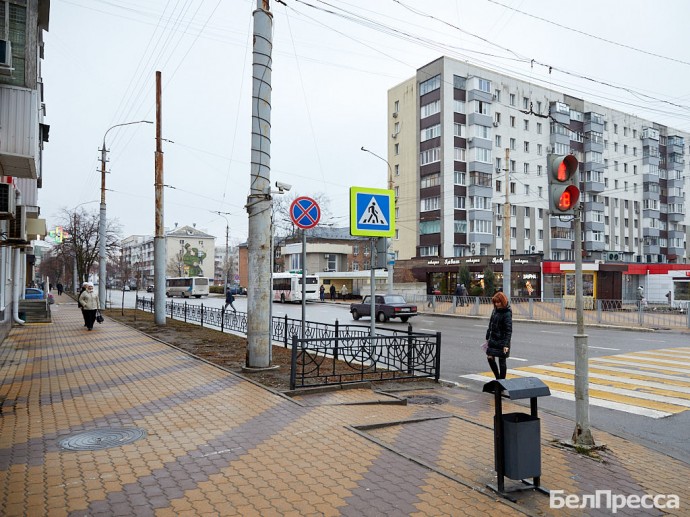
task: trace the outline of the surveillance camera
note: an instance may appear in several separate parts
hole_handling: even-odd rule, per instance
[[[283,182],[277,181],[276,180],[275,185],[279,190],[284,191],[290,191],[293,185],[289,184]]]

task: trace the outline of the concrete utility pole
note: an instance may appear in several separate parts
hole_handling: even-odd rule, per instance
[[[166,324],[165,304],[166,274],[166,258],[164,223],[164,188],[162,138],[162,87],[161,72],[156,70],[156,140],[155,163],[155,224],[154,247],[154,322],[161,327]]]
[[[152,121],[142,120],[139,121],[124,123],[112,126],[106,130],[103,139],[101,151],[101,192],[100,207],[99,230],[99,288],[98,293],[101,309],[106,309],[106,265],[107,261],[106,250],[106,209],[105,194],[106,188],[105,184],[107,155],[106,142],[106,137],[109,131],[115,128],[130,125],[144,123],[152,124]]]
[[[506,148],[505,151],[505,196],[504,213],[503,236],[502,242],[503,244],[503,291],[509,302],[511,298],[511,232],[511,221],[510,190],[510,148]],[[493,296],[492,292],[489,296]]]
[[[228,212],[215,211],[213,212],[221,216],[225,219],[226,223],[225,246],[225,258],[224,265],[225,279],[224,281],[225,285],[224,290],[224,294],[229,282],[230,269],[229,248],[229,221],[227,217],[232,214]]]
[[[589,417],[588,366],[588,338],[584,330],[583,278],[582,269],[582,255],[581,204],[577,205],[574,221],[575,227],[575,240],[574,245],[575,261],[576,305],[577,333],[574,337],[575,355],[574,392],[576,407],[576,424],[572,439],[574,445],[591,446],[595,445],[591,432]]]
[[[391,239],[387,238],[386,254],[386,258],[385,262],[388,267],[388,285],[387,294],[393,294],[394,272],[394,258],[391,257],[390,249]],[[384,158],[362,146],[361,150],[369,153],[383,161],[387,164],[389,170],[388,177],[388,190],[393,190],[393,172],[390,163]],[[397,195],[395,201],[397,204]],[[394,209],[392,212],[395,213]]]
[[[270,260],[271,234],[270,149],[271,82],[273,20],[268,0],[257,0],[257,8],[254,12],[252,86],[252,130],[250,184],[250,192],[246,207],[248,214],[248,252],[249,258],[247,306],[247,368],[270,368],[270,352],[271,342],[269,312],[271,281]]]

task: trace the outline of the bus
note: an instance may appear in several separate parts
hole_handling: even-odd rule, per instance
[[[178,295],[185,298],[193,297],[198,298],[209,295],[209,279],[204,277],[181,277],[179,278],[166,278],[166,297],[172,297]]]
[[[281,303],[290,302],[302,302],[302,272],[292,271],[291,272],[273,273],[272,280],[273,302],[280,301]],[[306,301],[319,301],[319,276],[315,274],[306,274]]]

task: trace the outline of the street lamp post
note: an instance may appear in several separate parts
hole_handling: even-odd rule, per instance
[[[388,288],[387,290],[388,294],[393,294],[394,268],[393,264],[394,260],[390,255],[390,246],[386,246],[386,258],[385,262],[388,267]],[[390,163],[384,158],[362,146],[361,150],[369,153],[386,163],[389,169],[388,180],[388,190],[393,190],[393,172]],[[374,257],[373,250],[372,251],[372,258]],[[372,263],[372,269],[374,267]]]
[[[215,211],[213,212],[221,216],[225,219],[226,223],[225,248],[225,262],[224,266],[225,274],[225,279],[224,294],[226,289],[227,290],[229,282],[229,271],[230,267],[229,258],[229,219],[226,217],[232,213],[226,212]]]
[[[106,204],[105,200],[106,156],[107,152],[106,147],[106,136],[112,129],[123,126],[143,123],[152,124],[153,122],[145,120],[137,121],[119,124],[114,125],[107,129],[104,135],[101,150],[101,192],[100,207],[99,230],[99,289],[98,294],[100,302],[100,308],[105,310],[106,306],[105,300],[106,294]]]

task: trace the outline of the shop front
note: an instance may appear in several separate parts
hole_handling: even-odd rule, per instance
[[[491,256],[454,257],[452,258],[430,257],[396,261],[396,268],[408,268],[417,281],[425,283],[427,287],[427,293],[437,292],[442,295],[453,295],[457,284],[462,283],[470,283],[466,286],[469,296],[492,296],[496,290],[503,287],[503,257]],[[541,253],[531,255],[518,255],[511,257],[511,298],[530,298],[539,299],[541,295]]]

